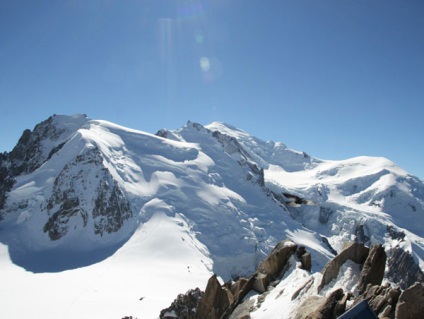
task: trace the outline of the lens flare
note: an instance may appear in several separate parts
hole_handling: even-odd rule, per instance
[[[202,44],[204,41],[204,36],[202,32],[198,30],[197,29],[194,33],[194,38],[196,43],[198,44]]]
[[[210,60],[206,57],[202,57],[200,60],[200,67],[203,72],[208,72],[210,69]]]

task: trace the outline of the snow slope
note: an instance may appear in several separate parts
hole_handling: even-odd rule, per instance
[[[129,241],[124,244],[115,254],[101,262],[86,267],[54,273],[31,273],[13,264],[8,255],[7,247],[1,243],[0,262],[0,295],[0,312],[2,318],[89,318],[120,318],[131,315],[140,318],[157,318],[161,310],[170,304],[178,293],[190,289],[193,285],[203,287],[211,272],[212,262],[207,254],[207,250],[190,232],[187,224],[181,216],[169,217],[162,210],[161,203],[152,203],[151,208],[156,204],[157,210],[150,220],[139,227]]]
[[[105,121],[89,119],[82,115],[70,116],[55,115],[42,123],[20,140],[15,150],[0,159],[0,169],[7,172],[6,177],[14,180],[13,187],[5,192],[6,196],[4,207],[0,207],[1,282],[0,293],[8,297],[0,299],[0,314],[3,318],[18,315],[34,318],[120,318],[126,315],[142,318],[157,318],[161,309],[169,305],[177,294],[198,286],[203,289],[211,273],[215,272],[224,279],[250,273],[279,240],[288,238],[312,252],[313,271],[318,273],[345,241],[359,241],[367,244],[384,243],[388,251],[397,245],[411,252],[424,269],[424,242],[423,238],[424,184],[385,158],[360,157],[341,161],[320,160],[290,149],[280,142],[263,141],[227,124],[217,122],[204,126],[190,122],[177,131],[161,130],[155,135],[127,128]]]

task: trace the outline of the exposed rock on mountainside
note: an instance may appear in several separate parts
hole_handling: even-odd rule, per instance
[[[267,290],[272,281],[278,280],[282,276],[282,272],[287,266],[288,260],[296,251],[297,245],[290,241],[283,241],[278,244],[264,261],[260,263],[255,273],[251,275],[249,279],[241,278],[234,282],[228,282],[221,286],[215,274],[209,280],[205,291],[198,302],[197,306],[192,305],[190,298],[188,303],[180,308],[186,309],[187,308],[194,309],[195,315],[191,314],[189,316],[185,315],[178,316],[178,318],[214,319],[217,318],[229,318],[239,304],[243,301],[247,294],[253,290],[263,293]],[[169,313],[174,304],[178,303],[182,299],[187,300],[191,292],[189,291],[184,297],[178,296],[169,309],[168,307],[160,313]],[[244,313],[247,311],[238,311]]]
[[[51,116],[46,120],[36,125],[33,131],[26,129],[23,133],[17,144],[10,153],[6,152],[0,155],[0,214],[4,206],[7,194],[12,188],[15,182],[15,178],[20,175],[32,173],[47,161],[64,146],[69,133],[69,128],[65,126],[59,126],[54,123],[55,116]],[[86,121],[86,115],[81,116],[81,122]]]
[[[387,257],[383,247],[380,243],[379,245],[372,246],[370,250],[367,258],[364,263],[359,280],[357,289],[358,289],[359,294],[362,294],[366,289],[369,284],[374,285],[380,285],[383,279],[386,265],[386,261]]]
[[[81,230],[90,225],[94,234],[101,235],[118,231],[126,220],[132,217],[132,210],[124,192],[105,164],[105,159],[100,149],[91,143],[90,147],[83,148],[78,154],[66,154],[67,162],[59,162],[40,175],[52,174],[52,178],[46,181],[46,190],[43,195],[38,195],[41,209],[45,211],[47,218],[42,228],[51,240],[57,241],[71,231]],[[33,131],[26,130],[12,152],[3,154],[0,160],[1,173],[0,178],[3,182],[0,191],[0,216],[4,216],[8,213],[13,213],[16,208],[13,204],[2,210],[8,194],[19,177],[29,176],[36,171],[42,171],[43,167],[49,160],[54,162],[53,157],[75,138],[76,131],[85,125],[87,120],[85,115],[79,115],[74,117],[73,121],[63,122],[63,117],[54,115],[36,126]],[[28,209],[30,204],[34,199],[26,195],[17,204],[20,210]],[[50,182],[53,179],[49,200],[44,200],[45,193],[49,194]],[[57,176],[52,172],[58,170]]]
[[[48,202],[47,207],[50,216],[43,228],[44,232],[47,232],[52,240],[57,240],[66,234],[69,228],[71,218],[74,220],[73,225],[79,225],[80,228],[86,227],[90,216],[93,220],[94,224],[94,233],[99,234],[115,232],[120,229],[124,221],[132,217],[132,212],[123,192],[106,167],[103,166],[103,158],[98,148],[93,148],[87,150],[84,154],[80,154],[73,160],[67,163],[54,182],[52,195]],[[91,200],[86,198],[85,194],[86,190],[96,194],[95,198]],[[87,181],[86,177],[89,171],[95,177]],[[83,191],[78,192],[79,187],[76,187],[77,182]]]
[[[170,307],[161,311],[160,315],[160,319],[181,318],[188,319],[194,319],[196,315],[197,308],[200,300],[205,293],[198,288],[187,291],[185,294],[179,294],[173,303],[172,303]]]
[[[423,272],[416,261],[413,256],[410,252],[406,251],[399,247],[395,247],[391,252],[390,258],[388,260],[388,273],[387,275],[389,279],[399,284],[402,289],[404,289],[410,286],[416,282],[424,283],[424,276]]]
[[[10,153],[6,152],[0,155],[0,221],[2,216],[1,212],[6,200],[7,194],[12,188],[15,182],[15,177],[33,172],[39,167],[65,144],[61,143],[51,149],[45,146],[47,140],[54,142],[59,140],[65,129],[58,129],[53,123],[53,117],[49,117],[48,119],[36,125],[33,131],[28,129],[24,131],[17,144]]]

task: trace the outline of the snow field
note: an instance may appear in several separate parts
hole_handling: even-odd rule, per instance
[[[158,318],[161,310],[169,306],[178,294],[196,287],[204,289],[211,274],[212,263],[205,246],[198,242],[190,232],[186,223],[180,216],[170,217],[159,210],[147,223],[139,227],[131,239],[111,257],[101,262],[87,267],[56,273],[31,273],[13,264],[10,259],[5,245],[0,245],[0,299],[0,314],[2,318],[17,318],[47,319],[68,318],[91,319],[95,318],[112,319],[121,318],[127,315],[139,318]]]

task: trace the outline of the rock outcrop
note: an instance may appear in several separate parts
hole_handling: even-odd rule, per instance
[[[260,293],[264,293],[267,289],[270,283],[274,280],[280,276],[290,257],[295,253],[297,249],[297,245],[290,241],[283,241],[278,244],[271,252],[269,256],[263,261],[259,265],[257,269],[257,273],[253,287],[254,290]]]
[[[216,275],[213,275],[209,280],[205,292],[199,301],[197,311],[195,317],[197,319],[219,319],[234,302],[234,297],[230,290],[226,287],[221,285],[217,279]]]
[[[177,318],[184,319],[194,319],[195,317],[197,308],[199,301],[204,294],[199,288],[198,288],[187,291],[185,294],[178,295],[176,299],[172,302],[171,306],[161,311],[159,318],[161,319]]]
[[[406,251],[399,247],[395,247],[392,251],[390,256],[387,262],[388,266],[388,272],[387,277],[394,282],[398,284],[402,289],[406,289],[412,285],[416,282],[424,283],[424,274],[416,261],[410,252]]]
[[[343,289],[340,288],[332,292],[318,308],[316,311],[309,315],[304,318],[307,319],[331,319],[336,317],[335,314],[336,307],[343,297],[344,296]]]
[[[0,155],[0,221],[4,212],[1,211],[6,201],[7,194],[12,188],[15,182],[15,178],[22,174],[27,174],[33,172],[38,168],[55,153],[63,147],[64,143],[59,140],[64,131],[57,128],[54,124],[54,115],[46,120],[36,125],[33,131],[26,129],[23,133],[18,142],[11,152],[5,152]],[[51,147],[49,149],[43,144],[47,144]],[[51,143],[46,143],[47,140]]]
[[[424,285],[421,283],[417,283],[402,292],[399,297],[399,300],[396,307],[395,316],[398,319],[409,319],[422,318],[424,313]]]
[[[297,245],[290,241],[283,241],[276,245],[268,257],[260,263],[256,271],[249,279],[241,278],[236,282],[228,282],[221,286],[218,281],[215,274],[209,280],[204,294],[200,300],[195,318],[202,319],[228,318],[234,310],[252,289],[263,294],[266,291],[271,282],[279,278],[287,265],[289,258],[297,251]]]
[[[399,288],[395,288],[388,284],[384,285],[384,286],[368,284],[366,290],[356,298],[353,305],[359,304],[362,300],[366,300],[375,313],[381,317],[389,317],[393,316],[397,301],[401,292]]]
[[[48,234],[51,240],[57,240],[66,235],[70,226],[70,220],[81,228],[86,226],[90,216],[94,222],[94,233],[101,236],[106,233],[112,233],[118,231],[122,226],[124,222],[132,216],[132,212],[129,203],[120,187],[109,171],[103,164],[103,159],[101,153],[98,148],[92,148],[79,155],[73,160],[67,163],[54,181],[52,194],[47,205],[47,210],[49,214],[49,218],[43,228],[44,232]],[[91,193],[95,195],[93,202],[87,202],[85,193]],[[90,173],[93,178],[88,180],[84,177]]]
[[[357,288],[360,295],[366,290],[368,284],[375,285],[380,285],[383,280],[387,257],[384,249],[381,244],[372,246],[370,250],[367,258],[364,263],[363,268],[360,275],[359,282]]]
[[[287,266],[289,258],[297,251],[297,245],[290,241],[283,241],[276,245],[268,257],[258,265],[257,271],[248,278],[240,278],[235,282],[230,281],[221,285],[215,274],[209,279],[204,293],[199,294],[201,295],[196,304],[196,299],[190,297],[190,292],[185,295],[179,295],[169,308],[162,310],[160,319],[165,318],[165,313],[169,316],[175,315],[177,318],[192,319],[222,319],[229,318],[246,296],[252,290],[265,292],[272,281],[274,281],[280,277]],[[230,317],[235,319],[247,318],[246,313],[249,308],[248,306],[239,308],[240,315]],[[301,255],[309,254],[303,248]],[[186,309],[196,310],[190,312]]]
[[[343,250],[326,265],[322,272],[323,274],[321,283],[318,288],[318,292],[326,285],[336,278],[342,265],[348,260],[352,260],[354,262],[359,264],[363,264],[368,256],[369,249],[362,244],[356,243],[349,243]]]
[[[311,287],[315,286],[313,276],[294,292],[291,298],[291,302],[298,302],[297,310],[293,313],[294,319],[335,319],[356,306],[360,307],[366,301],[368,311],[372,312],[380,318],[390,318],[405,319],[420,318],[424,312],[424,284],[416,283],[402,292],[401,288],[389,284],[381,285],[384,275],[387,257],[383,245],[375,245],[370,248],[358,243],[349,243],[341,253],[335,257],[325,266],[317,295],[313,293]],[[267,258],[259,264],[256,272],[248,279],[242,278],[235,282],[228,282],[222,285],[218,281],[215,275],[210,278],[205,292],[196,305],[196,299],[185,300],[189,297],[179,297],[169,308],[162,311],[160,318],[168,318],[161,315],[166,311],[170,318],[199,319],[251,319],[250,313],[260,308],[267,297],[278,284],[289,264],[289,260],[292,255],[299,261],[302,269],[309,268],[304,266],[304,259],[309,259],[310,254],[301,246],[299,247],[291,241],[282,241],[275,247]],[[336,278],[341,267],[348,260],[363,265],[355,292],[345,291],[341,288],[336,289],[326,295],[318,294],[322,288]],[[261,293],[255,301],[251,299],[243,300],[251,290]],[[184,309],[184,314],[176,309]]]
[[[297,257],[301,263],[301,268],[308,271],[311,271],[312,267],[312,257],[310,253],[306,251],[306,250],[304,246],[300,246],[297,251],[296,254]]]

